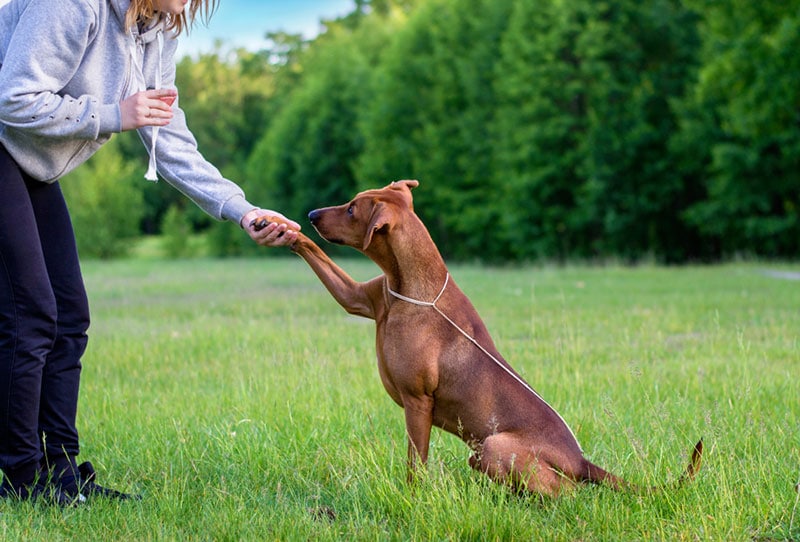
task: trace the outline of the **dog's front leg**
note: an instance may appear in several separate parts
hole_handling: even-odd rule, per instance
[[[404,397],[403,402],[408,440],[408,462],[407,479],[410,484],[413,480],[415,472],[419,464],[425,465],[427,463],[433,416],[434,401],[432,397],[424,395],[420,397]]]
[[[364,284],[356,281],[330,259],[320,247],[304,234],[300,233],[297,240],[291,247],[292,251],[302,257],[309,265],[332,296],[348,313],[375,319],[375,311]]]

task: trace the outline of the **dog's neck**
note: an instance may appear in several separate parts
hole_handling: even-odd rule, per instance
[[[424,301],[429,301],[435,298],[441,290],[448,273],[444,260],[426,228],[416,215],[410,212],[401,221],[393,225],[391,229],[374,241],[374,249],[367,253],[375,262],[382,262],[380,265],[387,278],[387,284],[390,289],[405,296]]]

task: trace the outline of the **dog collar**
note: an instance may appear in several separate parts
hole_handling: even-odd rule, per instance
[[[432,302],[427,302],[418,300],[404,296],[392,290],[388,285],[388,280],[387,278],[386,287],[388,292],[393,296],[399,299],[415,305],[424,306],[435,307],[436,302],[438,301],[443,294],[448,284],[450,276],[448,271],[443,287],[440,292]]]

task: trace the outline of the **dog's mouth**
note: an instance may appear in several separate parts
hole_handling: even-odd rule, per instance
[[[324,240],[328,242],[333,244],[344,245],[344,241],[338,238],[336,238],[328,237],[321,232],[315,226],[315,229]]]
[[[340,239],[335,237],[331,237],[322,232],[316,224],[312,220],[312,225],[317,233],[319,234],[322,239],[330,243],[335,244],[343,245],[344,241]]]
[[[321,230],[319,226],[319,223],[321,219],[321,210],[313,210],[308,215],[309,220],[314,228],[321,237],[326,241],[332,243],[341,245],[345,243],[342,239],[335,237],[331,237]]]

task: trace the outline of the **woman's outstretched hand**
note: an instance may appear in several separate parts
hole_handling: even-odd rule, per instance
[[[241,221],[241,225],[258,245],[270,247],[289,246],[296,241],[298,233],[301,228],[299,224],[274,211],[263,209],[255,209],[244,216]]]

